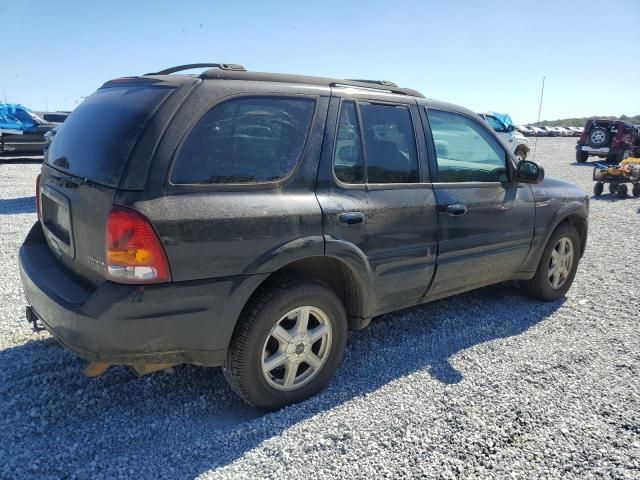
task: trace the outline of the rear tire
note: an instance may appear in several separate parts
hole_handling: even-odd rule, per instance
[[[594,195],[596,196],[600,196],[603,192],[604,188],[604,184],[601,182],[597,182],[594,184],[593,191]]]
[[[567,223],[562,223],[552,234],[542,254],[536,273],[532,279],[520,282],[522,289],[530,297],[545,301],[553,301],[564,296],[574,280],[580,256],[580,239],[575,228]],[[568,263],[568,251],[569,247],[571,254],[570,266]],[[566,247],[568,241],[570,246]]]
[[[632,193],[634,197],[636,197],[640,196],[640,183],[635,183],[634,185],[633,183]]]
[[[338,296],[321,282],[292,276],[281,276],[273,279],[247,307],[234,333],[223,368],[225,378],[235,393],[252,406],[272,410],[307,399],[324,389],[332,378],[342,358],[347,338],[347,319],[344,307]],[[325,333],[313,341],[320,331]],[[306,316],[306,323],[302,320]]]
[[[617,184],[613,183],[609,183],[608,188],[609,193],[613,195],[617,194],[616,193],[617,188]]]
[[[583,151],[581,150],[577,150],[576,153],[576,159],[577,163],[586,163],[589,157],[588,152]]]

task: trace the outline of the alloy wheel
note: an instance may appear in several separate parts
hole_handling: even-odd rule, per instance
[[[290,311],[278,320],[271,329],[264,343],[261,358],[261,364],[263,376],[271,386],[279,390],[287,391],[297,389],[308,383],[320,372],[328,357],[331,349],[332,331],[331,323],[326,313],[314,306],[301,306]]]

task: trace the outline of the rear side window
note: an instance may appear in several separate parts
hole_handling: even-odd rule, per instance
[[[301,157],[312,121],[315,105],[314,99],[278,97],[245,97],[230,100],[214,107],[204,115],[191,131],[180,149],[171,173],[171,182],[175,184],[232,184],[272,182],[285,178],[293,169]]]
[[[413,127],[409,107],[363,102],[344,101],[341,107],[334,156],[334,171],[337,179],[347,184],[361,184],[365,182],[372,184],[407,183],[419,183],[418,161]],[[357,112],[359,107],[362,123],[360,128]],[[366,170],[366,180],[363,175],[363,170]],[[364,156],[362,150],[361,144],[364,144]]]
[[[161,103],[171,92],[172,88],[152,86],[125,85],[99,89],[74,110],[58,129],[53,141],[49,148],[46,162],[53,167],[106,186],[117,187],[132,149],[135,145],[146,124]]]
[[[367,183],[415,183],[419,181],[417,156],[414,133],[409,108],[402,106],[384,105],[359,102],[365,143],[365,155],[367,166]]]
[[[339,124],[334,157],[334,171],[337,179],[345,183],[356,184],[360,184],[364,182],[364,165],[361,146],[361,136],[357,118],[357,113],[354,101],[343,102],[340,113]]]

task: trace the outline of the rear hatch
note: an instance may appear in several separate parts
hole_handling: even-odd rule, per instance
[[[68,118],[64,124],[60,125],[47,153],[40,178],[39,202],[42,226],[49,246],[63,264],[91,284],[97,285],[105,281],[105,225],[117,191],[133,149],[145,131],[145,127],[160,107],[170,96],[175,87],[159,84],[151,84],[142,77],[137,84],[135,78],[119,82],[109,82],[84,101]]]

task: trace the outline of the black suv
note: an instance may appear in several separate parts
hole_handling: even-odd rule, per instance
[[[423,98],[421,94],[385,81],[347,80],[248,72],[238,65],[204,64],[210,68],[199,76],[178,74],[179,67],[152,74],[109,81],[75,109],[54,137],[37,183],[38,220],[20,250],[21,276],[28,304],[27,315],[36,328],[44,325],[64,346],[91,361],[86,373],[97,376],[111,364],[127,364],[142,374],[179,363],[222,367],[231,387],[251,405],[272,409],[303,400],[321,390],[330,380],[343,356],[348,328],[364,328],[372,317],[498,282],[520,279],[527,294],[545,300],[559,299],[570,287],[587,239],[588,197],[574,185],[547,178],[538,163],[518,160],[480,117],[467,109]]]

